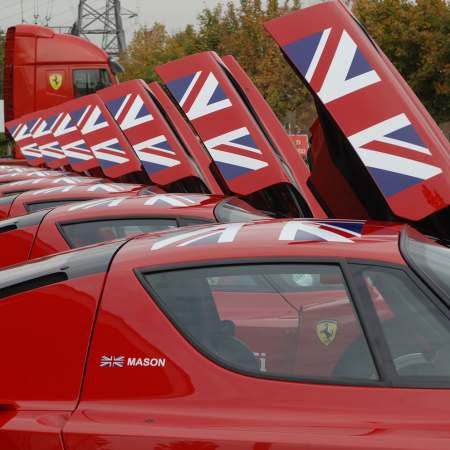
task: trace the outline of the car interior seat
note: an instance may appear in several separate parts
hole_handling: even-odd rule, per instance
[[[218,357],[232,364],[255,371],[260,371],[259,365],[252,351],[242,342],[234,337],[235,326],[231,320],[221,320],[209,285],[205,278],[189,279],[184,278],[180,280],[174,279],[169,282],[170,295],[163,296],[167,305],[179,320],[200,343]]]

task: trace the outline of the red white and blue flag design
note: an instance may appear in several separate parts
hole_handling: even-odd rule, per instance
[[[279,240],[286,241],[311,241],[315,242],[320,241],[348,243],[354,243],[353,238],[362,236],[363,229],[365,221],[296,221],[288,221],[284,226],[279,238]]]
[[[288,176],[260,127],[224,72],[225,68],[216,54],[212,52],[205,52],[180,59],[161,66],[155,69],[183,110],[207,148],[229,188],[233,192],[246,195],[277,183],[291,183]]]
[[[91,150],[85,142],[81,133],[70,116],[63,104],[58,106],[41,112],[47,123],[50,123],[51,130],[55,138],[59,143],[62,153],[68,162],[75,171],[85,171],[99,166],[98,162],[95,158]]]
[[[42,119],[33,131],[33,136],[41,151],[46,163],[49,168],[56,168],[70,164],[64,153],[58,141],[53,134],[53,130],[58,121],[62,118],[63,114],[60,111],[61,107],[57,107],[43,111],[39,111]]]
[[[66,103],[64,104],[74,122],[83,135],[85,141],[89,146],[100,165],[105,175],[115,178],[129,173],[141,170],[141,165],[135,154],[107,109],[97,94],[92,94]]]
[[[125,358],[124,356],[102,356],[101,358],[100,367],[123,367]]]
[[[176,130],[177,135],[191,158],[193,159],[195,165],[195,169],[199,172],[201,179],[205,182],[211,193],[220,195],[224,193],[211,171],[210,166],[214,164],[204,150],[198,139],[178,110],[157,82],[153,82],[148,85],[149,90],[153,96],[154,101],[159,103],[161,109],[165,111],[167,118]]]
[[[153,183],[164,185],[190,176],[199,177],[186,154],[181,143],[159,110],[146,85],[142,80],[131,80],[99,91],[98,94],[132,146],[143,166]]]
[[[28,115],[23,117],[25,118],[18,119],[5,123],[5,127],[6,127],[24,155],[28,163],[32,166],[37,166],[44,163],[45,161],[40,150],[33,137],[32,132],[33,128],[38,124],[39,116],[34,113],[32,117],[28,119]]]
[[[439,137],[429,123],[433,122],[413,93],[401,80],[400,76],[366,35],[346,8],[339,2],[327,2],[288,15],[263,24],[333,118],[372,177],[395,215],[413,220],[421,219],[450,203],[450,144]],[[435,200],[440,195],[441,203]]]

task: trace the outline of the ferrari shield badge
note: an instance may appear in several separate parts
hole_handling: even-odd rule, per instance
[[[57,90],[61,87],[62,81],[62,75],[60,74],[53,74],[49,76],[49,79],[51,87],[55,90]]]
[[[338,322],[335,320],[328,319],[324,319],[315,322],[316,333],[320,341],[323,345],[328,346],[332,344],[335,339],[337,332],[338,326]]]

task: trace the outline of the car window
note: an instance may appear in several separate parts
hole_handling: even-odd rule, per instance
[[[178,227],[176,219],[129,218],[129,219],[119,219],[103,220],[66,224],[60,224],[64,236],[72,248],[77,248],[119,238],[130,237],[145,233]]]
[[[44,202],[32,203],[25,203],[24,205],[26,209],[30,212],[32,212],[48,208],[53,208],[55,207],[77,202],[84,201],[80,199],[67,199],[65,200],[57,200]]]
[[[150,294],[177,327],[196,348],[217,363],[230,369],[258,376],[267,376],[284,379],[322,378],[331,383],[335,380],[378,380],[378,375],[339,267],[330,265],[277,264],[211,267],[152,273],[143,272]],[[351,359],[347,357],[347,348],[354,346]]]
[[[84,69],[82,70],[73,70],[73,84],[74,98],[77,98],[94,93],[104,88],[112,85],[111,82],[108,71],[104,69]]]
[[[413,228],[409,227],[407,238],[403,240],[404,244],[401,247],[402,252],[407,259],[410,258],[413,265],[420,271],[423,276],[449,298],[450,284],[450,279],[449,275],[450,269],[450,249],[434,242]]]
[[[259,211],[240,198],[234,198],[220,202],[215,209],[214,213],[218,221],[224,223],[250,220],[265,219],[270,218],[270,216]]]
[[[382,352],[390,378],[395,381],[447,381],[450,374],[450,321],[443,313],[402,270],[385,268],[360,266],[360,274],[371,283],[359,283],[362,290],[362,296],[374,306],[372,310],[378,319],[375,324],[374,329],[379,335],[378,341],[386,343],[386,350]],[[376,295],[367,295],[372,285],[376,290]]]

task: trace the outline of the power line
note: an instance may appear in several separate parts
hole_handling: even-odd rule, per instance
[[[10,18],[21,14],[22,13],[21,12],[17,13],[16,13],[7,17],[2,17],[0,20],[1,21],[5,20]],[[28,9],[23,11],[22,14],[23,12],[27,12],[30,11],[34,9],[34,7]],[[53,0],[49,0],[43,5],[45,5],[51,1]]]
[[[7,6],[0,8],[0,10],[6,9],[10,7],[18,5],[17,4],[16,0],[15,2]],[[24,0],[22,1],[26,1],[28,0]]]

